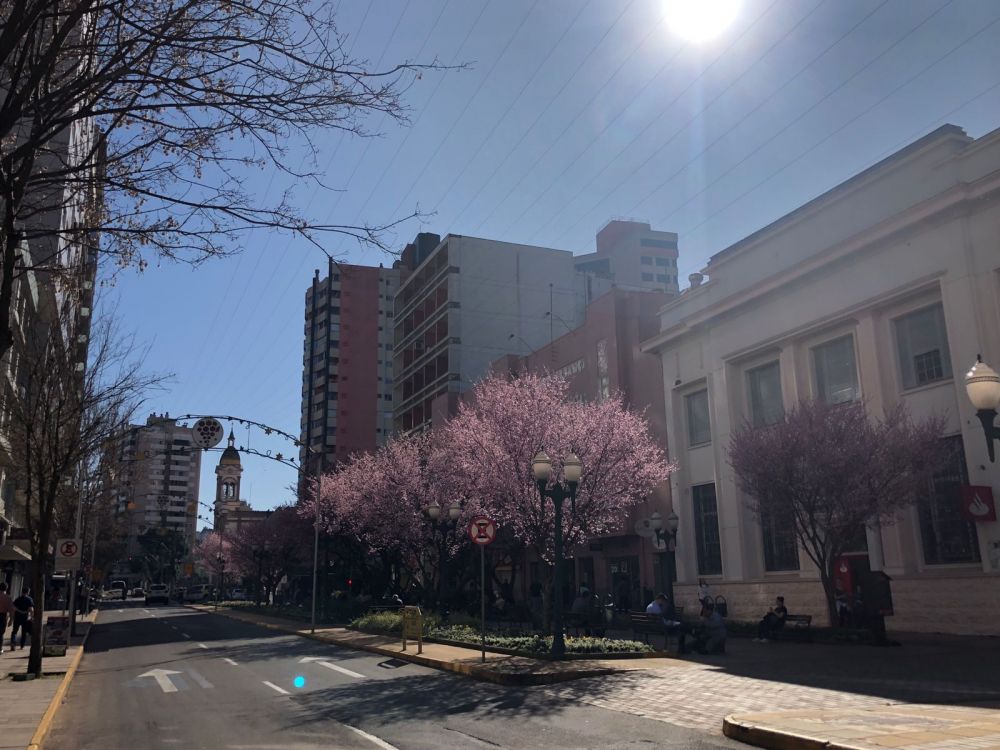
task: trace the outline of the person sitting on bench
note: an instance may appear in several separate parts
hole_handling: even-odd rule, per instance
[[[678,653],[688,653],[685,644],[685,636],[690,632],[687,626],[677,618],[675,608],[669,601],[664,593],[659,593],[655,598],[646,608],[647,614],[660,616],[666,629],[667,636],[676,635],[678,639]]]
[[[727,637],[727,633],[724,621],[713,602],[708,601],[703,604],[702,615],[702,625],[695,637],[695,649],[699,654],[720,653],[725,653],[725,645]]]
[[[764,617],[759,624],[757,637],[753,640],[757,642],[765,642],[784,627],[788,613],[784,603],[784,597],[777,596],[775,605]]]

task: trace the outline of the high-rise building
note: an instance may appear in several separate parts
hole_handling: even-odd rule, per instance
[[[385,441],[392,429],[393,381],[392,343],[393,298],[398,288],[401,271],[397,268],[371,267],[331,263],[324,279],[317,270],[305,297],[305,315],[301,421],[301,465],[311,472],[330,466],[354,453],[373,450]]]
[[[128,551],[132,555],[138,551],[137,538],[154,528],[180,532],[189,549],[194,545],[199,493],[201,451],[193,447],[193,430],[165,414],[148,417],[145,425],[133,425],[123,437],[121,443],[122,483],[118,503],[118,512],[127,515]]]
[[[570,251],[457,235],[421,235],[403,252],[401,265],[406,273],[396,296],[393,347],[395,383],[393,393],[394,429],[406,433],[424,431],[456,410],[459,396],[489,371],[491,362],[513,350],[521,355],[539,349],[585,322],[587,305],[612,288],[676,292],[677,234],[653,231],[648,224],[615,220],[598,233],[596,253],[575,257]]]

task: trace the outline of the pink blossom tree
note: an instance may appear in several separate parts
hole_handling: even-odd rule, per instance
[[[774,425],[757,427],[747,424],[730,438],[729,460],[749,507],[757,517],[792,526],[798,543],[817,567],[826,597],[831,624],[838,622],[833,566],[838,557],[852,547],[867,524],[892,522],[896,512],[927,492],[934,474],[948,457],[941,437],[946,423],[939,415],[915,422],[903,405],[888,410],[880,420],[871,418],[863,402],[830,405],[820,401],[801,402]]]
[[[555,374],[530,374],[511,379],[494,375],[480,382],[445,429],[441,441],[441,452],[452,465],[456,484],[463,487],[473,506],[489,513],[504,531],[551,563],[553,559],[554,528],[552,503],[541,499],[530,468],[535,454],[543,448],[553,459],[552,482],[562,478],[562,458],[574,451],[584,464],[574,507],[566,508],[563,531],[567,550],[592,538],[622,529],[630,509],[651,495],[675,468],[650,434],[645,417],[628,409],[618,395],[599,402],[580,402],[569,397],[567,380]]]
[[[224,572],[241,574],[239,559],[234,557],[233,550],[233,541],[228,535],[213,530],[200,539],[196,544],[193,552],[193,556],[196,566],[210,573],[214,576],[220,576]]]
[[[231,540],[231,554],[235,566],[244,576],[258,582],[267,601],[283,578],[311,561],[312,545],[312,523],[302,516],[294,506],[280,506],[272,511],[264,520],[241,526]]]

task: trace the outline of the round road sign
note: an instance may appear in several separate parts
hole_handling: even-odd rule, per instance
[[[484,516],[480,516],[472,519],[468,530],[469,536],[473,543],[480,545],[486,545],[490,544],[495,540],[496,534],[496,525],[494,521]]]
[[[60,554],[65,557],[76,557],[78,550],[77,542],[71,540],[66,540],[60,547]]]

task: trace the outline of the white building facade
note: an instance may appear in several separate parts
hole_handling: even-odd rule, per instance
[[[730,437],[746,420],[763,424],[801,400],[864,400],[872,414],[903,401],[917,418],[938,412],[947,418],[946,440],[962,450],[924,498],[867,538],[849,562],[890,574],[896,615],[887,624],[894,630],[1000,635],[1000,522],[974,522],[961,513],[960,486],[987,486],[1000,496],[1000,464],[989,463],[983,430],[965,393],[964,375],[979,354],[990,364],[1000,363],[1000,130],[975,140],[948,124],[711,258],[703,274],[692,274],[691,287],[661,310],[661,333],[642,345],[662,358],[668,443],[680,466],[670,488],[681,523],[677,547],[679,602],[692,599],[700,577],[728,599],[730,618],[759,619],[775,595],[785,595],[790,612],[813,614],[819,624],[827,620],[817,570],[787,528],[764,528],[747,508],[726,458]]]

